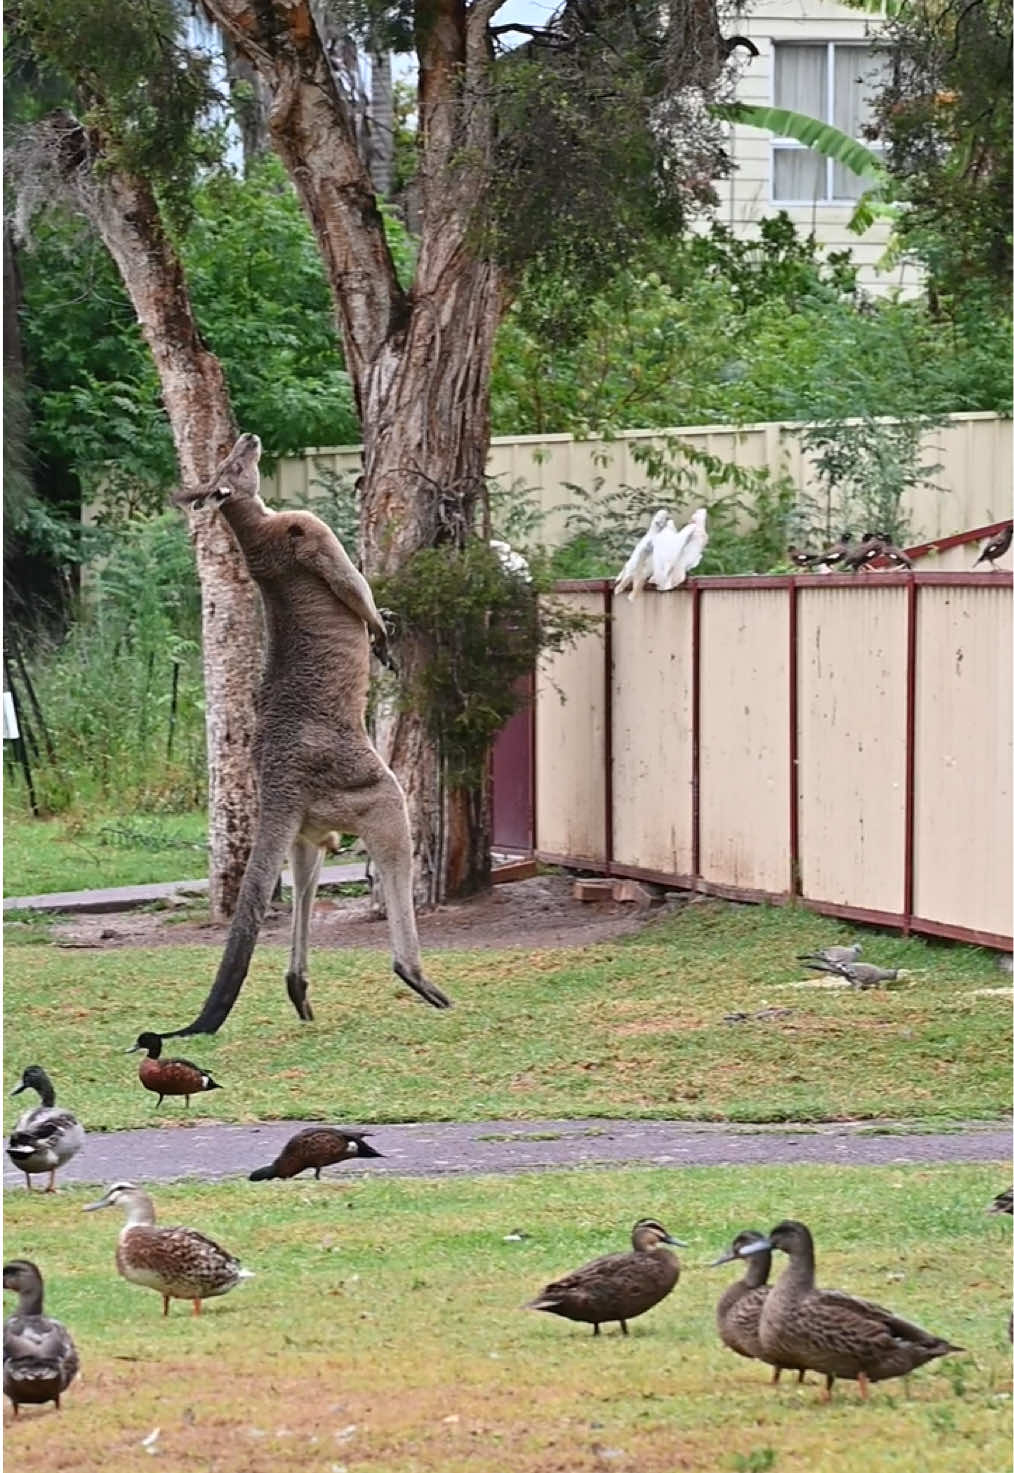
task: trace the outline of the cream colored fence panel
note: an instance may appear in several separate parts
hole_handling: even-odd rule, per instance
[[[811,899],[893,913],[904,911],[906,661],[907,641],[907,588],[877,586],[872,576],[862,588],[799,589],[797,594],[798,664],[797,674],[799,831],[802,895]]]
[[[599,479],[606,494],[624,485],[642,487],[651,484],[645,468],[637,461],[635,452],[666,434],[737,465],[787,473],[800,491],[814,492],[813,473],[799,446],[800,425],[774,422],[738,427],[720,426],[680,427],[667,431],[631,430],[609,441],[551,434],[493,438],[487,472],[506,488],[519,480],[532,489],[534,505],[548,515],[541,534],[548,545],[557,545],[568,536],[565,507],[574,500],[573,485],[591,491]],[[911,519],[911,542],[919,543],[997,521],[1011,515],[1012,422],[989,414],[971,413],[953,415],[947,426],[926,433],[927,458],[942,465],[934,480],[938,489],[923,487],[905,503]],[[322,469],[334,470],[354,480],[361,470],[361,446],[306,450],[304,457],[283,459],[273,476],[265,478],[265,499],[305,503],[321,492],[311,484]],[[686,499],[710,500],[711,491],[703,478]]]
[[[704,881],[779,894],[790,889],[789,834],[789,661],[788,590],[747,588],[702,591],[700,618],[700,874]]]
[[[536,683],[536,834],[539,851],[601,861],[606,855],[605,787],[605,682],[603,633],[597,629],[539,667]],[[568,594],[568,606],[583,612],[600,615],[604,606],[602,594]]]
[[[673,875],[689,875],[693,872],[692,779],[693,598],[690,594],[644,595],[631,604],[624,597],[614,601],[612,661],[613,857],[616,863]]]
[[[919,917],[1001,935],[1012,934],[1011,745],[1011,589],[990,586],[985,574],[980,587],[921,587],[918,593],[915,755],[914,914]]]

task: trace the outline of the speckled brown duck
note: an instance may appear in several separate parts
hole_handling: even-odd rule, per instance
[[[163,1038],[152,1032],[143,1032],[127,1053],[146,1050],[148,1056],[139,1064],[138,1077],[143,1087],[158,1095],[155,1108],[160,1106],[165,1096],[184,1096],[188,1108],[191,1095],[222,1088],[207,1071],[183,1058],[162,1058]]]
[[[767,1236],[740,1249],[740,1257],[777,1249],[788,1254],[789,1264],[765,1298],[759,1323],[760,1344],[765,1358],[774,1363],[799,1366],[819,1372],[827,1378],[824,1399],[829,1401],[835,1379],[857,1380],[862,1398],[867,1398],[869,1383],[904,1376],[931,1360],[962,1349],[898,1317],[880,1305],[833,1290],[816,1288],[814,1243],[808,1228],[799,1221],[785,1220]]]
[[[680,1265],[676,1255],[667,1251],[665,1245],[687,1246],[672,1237],[656,1219],[641,1219],[634,1225],[632,1236],[633,1251],[602,1256],[549,1285],[523,1308],[543,1311],[594,1326],[593,1335],[599,1335],[601,1324],[618,1320],[623,1335],[628,1333],[627,1322],[651,1309],[670,1293],[679,1279]]]
[[[37,1266],[29,1260],[13,1260],[3,1265],[2,1275],[3,1289],[18,1293],[18,1308],[4,1321],[3,1344],[3,1392],[11,1400],[15,1418],[21,1405],[37,1405],[53,1402],[59,1410],[61,1396],[78,1373],[79,1360],[72,1338],[63,1323],[43,1314],[43,1280]]]
[[[110,1187],[101,1200],[85,1206],[85,1212],[118,1206],[125,1210],[127,1221],[120,1234],[116,1251],[117,1270],[128,1282],[156,1290],[163,1297],[163,1315],[168,1315],[171,1298],[191,1300],[195,1316],[200,1313],[203,1299],[225,1295],[241,1281],[255,1276],[232,1255],[211,1239],[196,1230],[183,1226],[163,1227],[155,1226],[155,1209],[151,1197],[132,1182],[119,1182]]]
[[[805,1370],[795,1365],[769,1362],[762,1349],[759,1334],[759,1322],[764,1302],[770,1291],[768,1283],[771,1264],[771,1251],[760,1249],[743,1258],[745,1272],[742,1278],[729,1286],[722,1295],[716,1307],[716,1323],[719,1336],[725,1345],[739,1355],[773,1364],[772,1384],[778,1383],[782,1369],[797,1370],[800,1383],[804,1380]],[[735,1237],[728,1251],[713,1261],[712,1268],[741,1258],[741,1250],[749,1245],[762,1243],[765,1235],[747,1229]]]
[[[366,1136],[370,1133],[324,1126],[316,1126],[302,1130],[291,1137],[273,1162],[250,1173],[250,1181],[293,1178],[309,1168],[314,1171],[315,1178],[319,1180],[322,1168],[356,1158],[381,1158],[382,1154],[367,1143]]]

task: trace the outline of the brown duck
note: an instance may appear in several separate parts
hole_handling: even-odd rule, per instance
[[[772,1384],[778,1383],[782,1369],[797,1370],[800,1383],[805,1379],[805,1370],[798,1366],[770,1361],[761,1348],[759,1333],[759,1321],[764,1302],[770,1291],[768,1284],[771,1264],[771,1251],[760,1249],[745,1258],[745,1275],[728,1287],[722,1295],[716,1308],[716,1321],[719,1337],[727,1347],[745,1358],[757,1359],[774,1365]],[[710,1265],[714,1267],[740,1259],[742,1249],[748,1245],[762,1243],[764,1235],[750,1230],[738,1233],[728,1250]]]
[[[795,1365],[820,1372],[827,1379],[823,1399],[829,1401],[835,1378],[857,1380],[863,1400],[867,1397],[869,1383],[908,1375],[911,1371],[933,1359],[962,1349],[896,1316],[882,1306],[837,1291],[818,1289],[815,1284],[815,1256],[812,1236],[805,1224],[789,1220],[779,1223],[767,1237],[741,1248],[740,1257],[777,1249],[789,1255],[788,1266],[763,1301],[758,1334],[765,1359],[774,1364]]]
[[[2,1276],[3,1288],[19,1295],[18,1309],[5,1320],[3,1332],[3,1393],[11,1399],[16,1418],[21,1404],[42,1404],[52,1401],[59,1410],[61,1396],[78,1373],[79,1361],[72,1338],[63,1323],[43,1314],[43,1281],[37,1266],[29,1260],[14,1260],[3,1265]]]
[[[182,1058],[161,1058],[163,1039],[154,1032],[143,1032],[127,1052],[132,1053],[142,1049],[147,1050],[147,1057],[139,1063],[138,1076],[143,1087],[159,1096],[155,1108],[160,1106],[165,1096],[184,1096],[188,1108],[191,1095],[221,1088],[208,1072]]]
[[[126,1222],[119,1236],[115,1259],[118,1272],[129,1282],[155,1290],[162,1295],[164,1316],[168,1315],[172,1297],[192,1301],[194,1315],[200,1314],[203,1300],[226,1294],[241,1281],[254,1277],[233,1255],[202,1233],[184,1226],[157,1227],[154,1204],[150,1196],[131,1182],[119,1182],[110,1187],[101,1200],[84,1206],[84,1212],[119,1206],[126,1212]]]
[[[310,1168],[314,1170],[315,1178],[319,1180],[321,1168],[357,1157],[381,1158],[382,1153],[366,1143],[365,1137],[369,1133],[324,1126],[306,1128],[292,1136],[272,1163],[250,1173],[249,1180],[254,1181],[291,1178]]]
[[[670,1293],[680,1277],[679,1259],[662,1245],[687,1246],[672,1237],[656,1219],[642,1219],[635,1223],[632,1234],[633,1251],[601,1256],[548,1286],[523,1308],[546,1311],[575,1321],[594,1324],[593,1334],[598,1336],[600,1324],[618,1320],[623,1335],[628,1335],[627,1322],[651,1309]]]

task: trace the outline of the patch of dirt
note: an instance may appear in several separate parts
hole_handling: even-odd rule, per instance
[[[583,946],[638,933],[688,900],[674,895],[662,906],[647,912],[630,903],[608,902],[585,903],[572,898],[573,880],[561,875],[542,875],[529,880],[495,886],[490,892],[465,902],[418,913],[420,936],[423,950],[529,949]],[[189,920],[172,911],[134,911],[117,914],[82,914],[55,921],[52,932],[54,940],[67,946],[106,949],[122,947],[198,944],[221,945],[228,929],[205,920]],[[325,948],[387,949],[388,943],[386,922],[372,913],[368,898],[323,898],[317,900],[311,926],[311,946]],[[271,908],[260,933],[261,943],[287,944],[291,924],[288,906]]]

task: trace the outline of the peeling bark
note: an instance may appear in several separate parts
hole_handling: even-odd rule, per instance
[[[89,136],[87,154],[81,150],[86,138],[75,119],[66,118],[67,161],[75,166],[67,180],[115,261],[156,364],[164,403],[172,428],[184,490],[207,481],[237,436],[221,365],[204,344],[192,312],[182,267],[165,233],[154,196],[146,181],[105,164],[100,171],[89,166],[102,155],[101,138]],[[201,586],[203,657],[209,778],[210,901],[213,920],[225,920],[232,914],[251,847],[257,812],[257,796],[249,753],[254,724],[254,693],[259,675],[262,628],[258,597],[239,550],[222,518],[195,518],[189,527]]]

